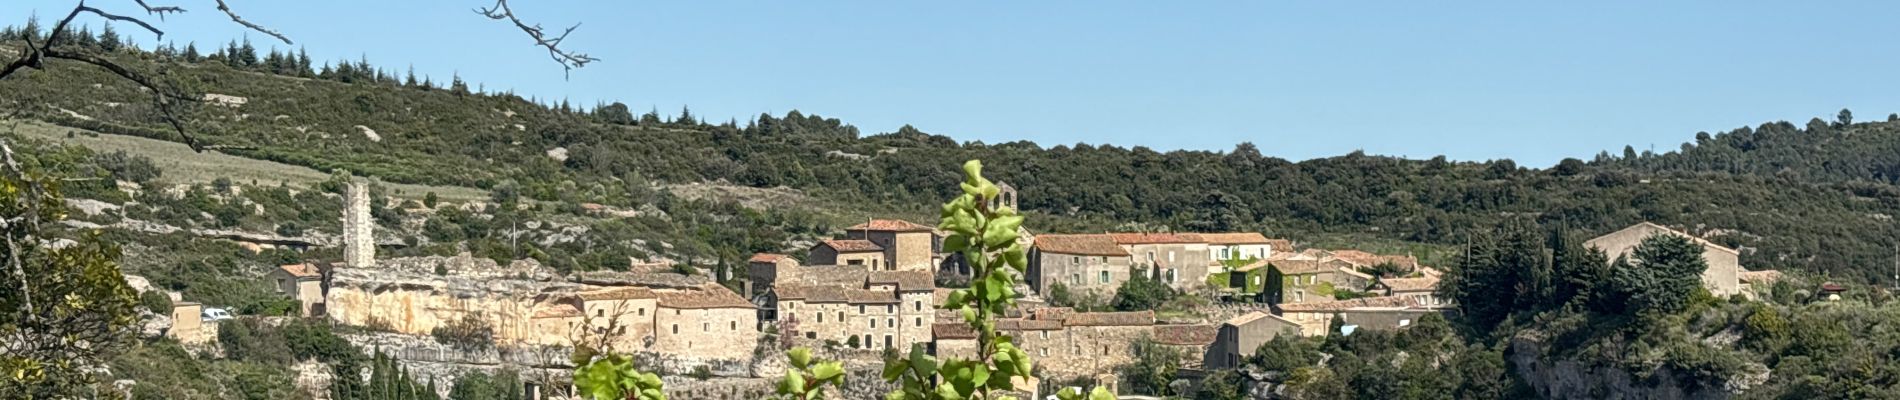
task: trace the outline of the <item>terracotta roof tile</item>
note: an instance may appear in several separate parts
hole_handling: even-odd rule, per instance
[[[321,273],[317,266],[313,264],[304,263],[300,264],[280,265],[280,269],[294,277],[303,278],[314,278],[321,277]]]
[[[1061,321],[1031,320],[1032,319],[1009,318],[996,320],[996,329],[1003,331],[1038,331],[1061,330],[1064,325]]]
[[[1214,244],[1230,245],[1249,244],[1272,244],[1271,240],[1259,233],[1249,232],[1240,232],[1238,233],[1202,233],[1198,235],[1207,243]]]
[[[1150,311],[1135,311],[1131,312],[1108,312],[1076,313],[1063,320],[1064,325],[1071,326],[1127,326],[1150,325],[1154,324],[1154,313]]]
[[[540,310],[536,311],[532,318],[534,319],[553,318],[580,317],[584,315],[579,309],[570,304],[562,303],[554,303]]]
[[[922,231],[934,231],[933,227],[902,220],[888,219],[876,219],[868,222],[851,226],[846,230],[863,231],[915,232]]]
[[[1344,311],[1358,309],[1401,309],[1424,306],[1425,305],[1409,296],[1382,296],[1343,300],[1309,303],[1286,303],[1280,304],[1281,310],[1289,312],[1309,312]]]
[[[1414,278],[1389,278],[1380,280],[1381,284],[1394,291],[1408,291],[1435,290],[1439,283],[1440,279],[1433,276],[1426,276]]]
[[[932,334],[933,338],[938,340],[973,339],[977,339],[977,333],[969,325],[962,323],[936,323],[932,325]]]
[[[848,303],[853,304],[891,304],[900,303],[899,299],[894,292],[880,290],[858,289],[847,289],[845,293]]]
[[[652,290],[640,287],[617,287],[577,293],[579,294],[575,295],[583,301],[601,301],[620,300],[643,299],[654,299],[659,297]]]
[[[1198,235],[1188,234],[1162,233],[1109,233],[1109,235],[1115,243],[1124,245],[1131,244],[1161,244],[1184,243],[1192,243],[1200,241]]]
[[[834,239],[821,241],[822,246],[830,247],[837,251],[842,253],[865,252],[875,252],[884,250],[881,246],[867,240]]]
[[[1034,247],[1041,252],[1063,254],[1125,257],[1130,255],[1110,235],[1102,234],[1046,234],[1034,236]]]
[[[847,287],[831,285],[821,285],[819,286],[809,286],[805,288],[805,293],[804,300],[808,303],[848,303]]]
[[[709,285],[698,289],[680,290],[671,290],[658,292],[658,305],[662,307],[681,309],[741,308],[756,308],[756,306],[739,295],[724,287],[715,285]]]
[[[1207,345],[1213,343],[1219,332],[1219,325],[1201,324],[1199,325],[1155,325],[1154,340],[1159,343],[1173,345]]]
[[[749,259],[749,262],[754,263],[775,263],[790,256],[787,255],[771,253],[757,253]]]
[[[866,282],[873,284],[896,284],[900,291],[911,292],[932,291],[935,287],[934,274],[930,271],[870,271]]]

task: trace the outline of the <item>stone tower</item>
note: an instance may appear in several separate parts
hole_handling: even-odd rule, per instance
[[[1020,210],[1018,206],[1018,190],[1006,182],[999,181],[995,183],[999,189],[999,193],[990,206],[993,208],[1005,207]]]
[[[353,181],[347,185],[345,192],[345,204],[342,224],[343,230],[344,266],[350,268],[365,268],[375,265],[375,242],[373,236],[374,223],[370,213],[370,196],[367,184]]]

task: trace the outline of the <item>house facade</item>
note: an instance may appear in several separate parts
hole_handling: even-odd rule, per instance
[[[879,270],[906,271],[930,271],[936,267],[936,251],[939,247],[939,238],[932,227],[901,220],[881,219],[852,226],[846,229],[846,239],[868,241],[878,246],[883,254],[883,264],[875,264]]]
[[[806,339],[849,343],[855,340],[862,347],[907,349],[912,343],[926,343],[930,341],[937,314],[934,298],[934,279],[930,271],[873,271],[867,265],[807,266],[797,279],[782,279],[771,289],[776,298],[781,333]]]
[[[282,265],[277,269],[270,272],[268,277],[274,284],[276,291],[280,294],[288,296],[299,303],[301,316],[308,317],[322,314],[323,310],[324,296],[322,284],[322,274],[315,264],[300,264]]]
[[[1630,256],[1634,250],[1644,240],[1654,235],[1673,235],[1688,238],[1703,247],[1702,255],[1708,267],[1701,276],[1702,284],[1712,293],[1719,296],[1727,296],[1741,293],[1739,254],[1737,250],[1716,244],[1692,235],[1649,222],[1644,222],[1585,241],[1585,246],[1601,250],[1612,260]]]
[[[1333,300],[1335,292],[1341,290],[1364,290],[1372,283],[1373,277],[1357,271],[1349,264],[1338,260],[1328,259],[1324,260],[1283,260],[1269,261],[1268,265],[1278,268],[1284,276],[1282,302],[1291,303],[1323,302]]]
[[[1403,297],[1369,297],[1347,300],[1301,303],[1285,303],[1278,305],[1281,317],[1300,326],[1299,333],[1304,336],[1323,336],[1328,334],[1329,327],[1334,317],[1339,317],[1349,330],[1393,330],[1409,326],[1427,313],[1441,312],[1438,308],[1429,307],[1412,299]]]
[[[1250,259],[1265,260],[1273,256],[1274,251],[1285,251],[1289,249],[1283,247],[1278,249],[1273,248],[1276,241],[1267,238],[1262,234],[1250,232],[1243,233],[1203,233],[1198,235],[1207,243],[1210,256],[1217,261],[1246,260]]]
[[[1205,287],[1205,279],[1209,272],[1210,257],[1208,251],[1208,245],[1198,234],[1184,233],[1112,233],[1108,235],[1132,257],[1131,263],[1151,277],[1178,290],[1195,290]]]
[[[792,274],[799,265],[797,260],[787,255],[768,253],[760,253],[752,256],[748,261],[748,266],[746,288],[746,296],[751,297],[763,294],[783,274]]]
[[[883,247],[867,240],[855,239],[836,239],[820,241],[809,253],[809,265],[862,265],[873,268],[882,269],[889,268]]]
[[[1282,334],[1297,334],[1303,329],[1300,324],[1264,311],[1255,311],[1230,319],[1219,326],[1215,339],[1205,354],[1204,365],[1211,369],[1226,369],[1237,368],[1263,344]]]
[[[1085,234],[1067,235],[1045,234],[1036,236],[1030,251],[1027,279],[1030,286],[1042,296],[1049,296],[1056,284],[1061,284],[1073,293],[1094,292],[1104,298],[1112,297],[1123,282],[1130,279],[1131,255],[1106,234]]]

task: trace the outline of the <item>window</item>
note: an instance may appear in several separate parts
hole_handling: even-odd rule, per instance
[[[710,332],[710,323],[706,322],[702,322],[702,331],[705,332]]]
[[[1040,356],[1044,357],[1048,356],[1048,353],[1047,348],[1042,348],[1038,350]]]
[[[1175,283],[1178,278],[1178,269],[1168,269],[1166,276],[1166,282],[1171,283]]]
[[[919,316],[918,318],[914,318],[914,326],[919,327],[921,327],[921,319]]]
[[[1072,274],[1071,285],[1078,285],[1082,284],[1082,279],[1079,274]]]
[[[285,279],[277,279],[277,293],[285,293],[284,287],[287,282]]]
[[[1076,264],[1080,264],[1082,259],[1078,256],[1072,256],[1072,263]]]
[[[1147,260],[1150,264],[1154,263],[1156,259],[1154,251],[1149,251],[1147,254]]]
[[[841,322],[845,321],[845,316],[843,311],[839,311],[838,313],[837,311],[837,320]]]
[[[914,307],[916,311],[921,311],[922,309],[922,301],[920,300],[918,301],[914,301]]]
[[[893,337],[890,335],[885,335],[884,340],[884,347],[888,348],[893,347]]]
[[[894,328],[898,326],[897,325],[895,321],[895,318],[887,318],[886,322],[887,322],[886,326]]]
[[[870,327],[874,329],[877,327],[876,320],[874,319],[870,319],[869,321]]]
[[[730,323],[731,327],[730,330],[736,331],[736,321],[731,321]]]
[[[675,324],[671,326],[672,333],[674,334],[678,334],[679,332],[679,325]]]
[[[861,265],[863,264],[862,260],[852,259],[854,260],[847,260],[846,264],[849,265]]]
[[[1171,251],[1169,252],[1168,253],[1168,260],[1171,264],[1172,263],[1176,261],[1176,253],[1175,251]]]
[[[1295,292],[1295,301],[1296,303],[1303,302],[1304,296],[1304,292],[1305,291],[1301,290]]]
[[[1099,271],[1099,282],[1105,284],[1109,283],[1111,279],[1110,272],[1106,271]]]
[[[596,316],[599,317],[604,317],[604,309],[596,309]]]
[[[815,332],[806,332],[806,335],[807,339],[815,339]]]
[[[1264,283],[1264,278],[1261,276],[1257,275],[1253,277],[1254,285],[1263,285]]]
[[[859,305],[858,308],[858,310],[861,315],[865,313],[865,306],[863,305]]]
[[[817,314],[817,322],[821,323],[824,322],[823,314],[822,312]]]
[[[1398,323],[1399,328],[1400,327],[1406,327],[1410,325],[1411,321],[1408,319],[1401,319]]]
[[[626,327],[624,326],[620,326],[617,330],[617,334],[624,335],[626,332]]]
[[[895,305],[887,305],[887,308],[886,313],[889,314],[895,314]]]
[[[1102,355],[1108,355],[1109,353],[1109,346],[1105,345],[1104,345],[1102,349]]]
[[[1045,340],[1049,338],[1049,336],[1048,331],[1044,330],[1045,331],[1040,331],[1040,338]]]
[[[643,316],[645,315],[644,308],[639,308],[638,310],[638,314],[639,316]]]
[[[681,314],[681,310],[680,309],[676,309],[675,312],[676,315],[680,315]]]

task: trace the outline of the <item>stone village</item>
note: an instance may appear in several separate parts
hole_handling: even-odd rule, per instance
[[[968,269],[940,248],[945,235],[929,224],[879,218],[845,228],[843,236],[815,243],[803,261],[787,254],[762,253],[751,256],[745,268],[723,277],[679,274],[663,263],[632,263],[628,269],[558,276],[529,259],[504,265],[471,256],[377,259],[367,190],[359,183],[346,189],[342,261],[285,265],[269,275],[281,292],[301,304],[301,315],[382,332],[358,344],[390,350],[420,375],[452,376],[463,368],[492,369],[507,366],[565,379],[566,356],[576,344],[641,355],[670,376],[693,370],[728,378],[772,378],[782,373],[782,351],[793,346],[864,349],[853,368],[875,368],[877,350],[921,347],[940,356],[972,356],[977,348],[974,332],[954,314],[936,308],[951,290],[937,284],[967,277]],[[1018,307],[997,324],[1036,359],[1039,379],[1055,382],[1090,382],[1114,386],[1116,368],[1134,361],[1134,343],[1140,339],[1183,350],[1183,374],[1236,367],[1262,344],[1279,335],[1316,336],[1357,331],[1403,329],[1426,314],[1455,311],[1455,307],[1435,294],[1441,272],[1409,256],[1297,247],[1294,241],[1251,232],[1023,233],[1020,239],[1030,248],[1030,263]],[[1106,299],[1133,277],[1149,278],[1181,292],[1220,298],[1248,297],[1275,275],[1283,277],[1278,302],[1216,302],[1193,317],[1163,316],[1153,310],[1090,312],[1047,305],[1057,291]],[[1746,271],[1737,263],[1739,252],[1661,225],[1641,223],[1587,241],[1613,258],[1628,254],[1643,238],[1658,234],[1689,236],[1705,248],[1704,286],[1715,295],[1752,294],[1748,286],[1773,280],[1775,271]],[[424,343],[435,329],[469,318],[492,326],[495,348],[521,350],[463,355]],[[200,321],[201,304],[179,301],[169,334],[191,344],[215,340],[216,321]],[[746,393],[705,387],[701,395]],[[1014,207],[1015,191],[1008,188],[1001,205]],[[738,291],[718,283],[714,278],[736,281]]]

